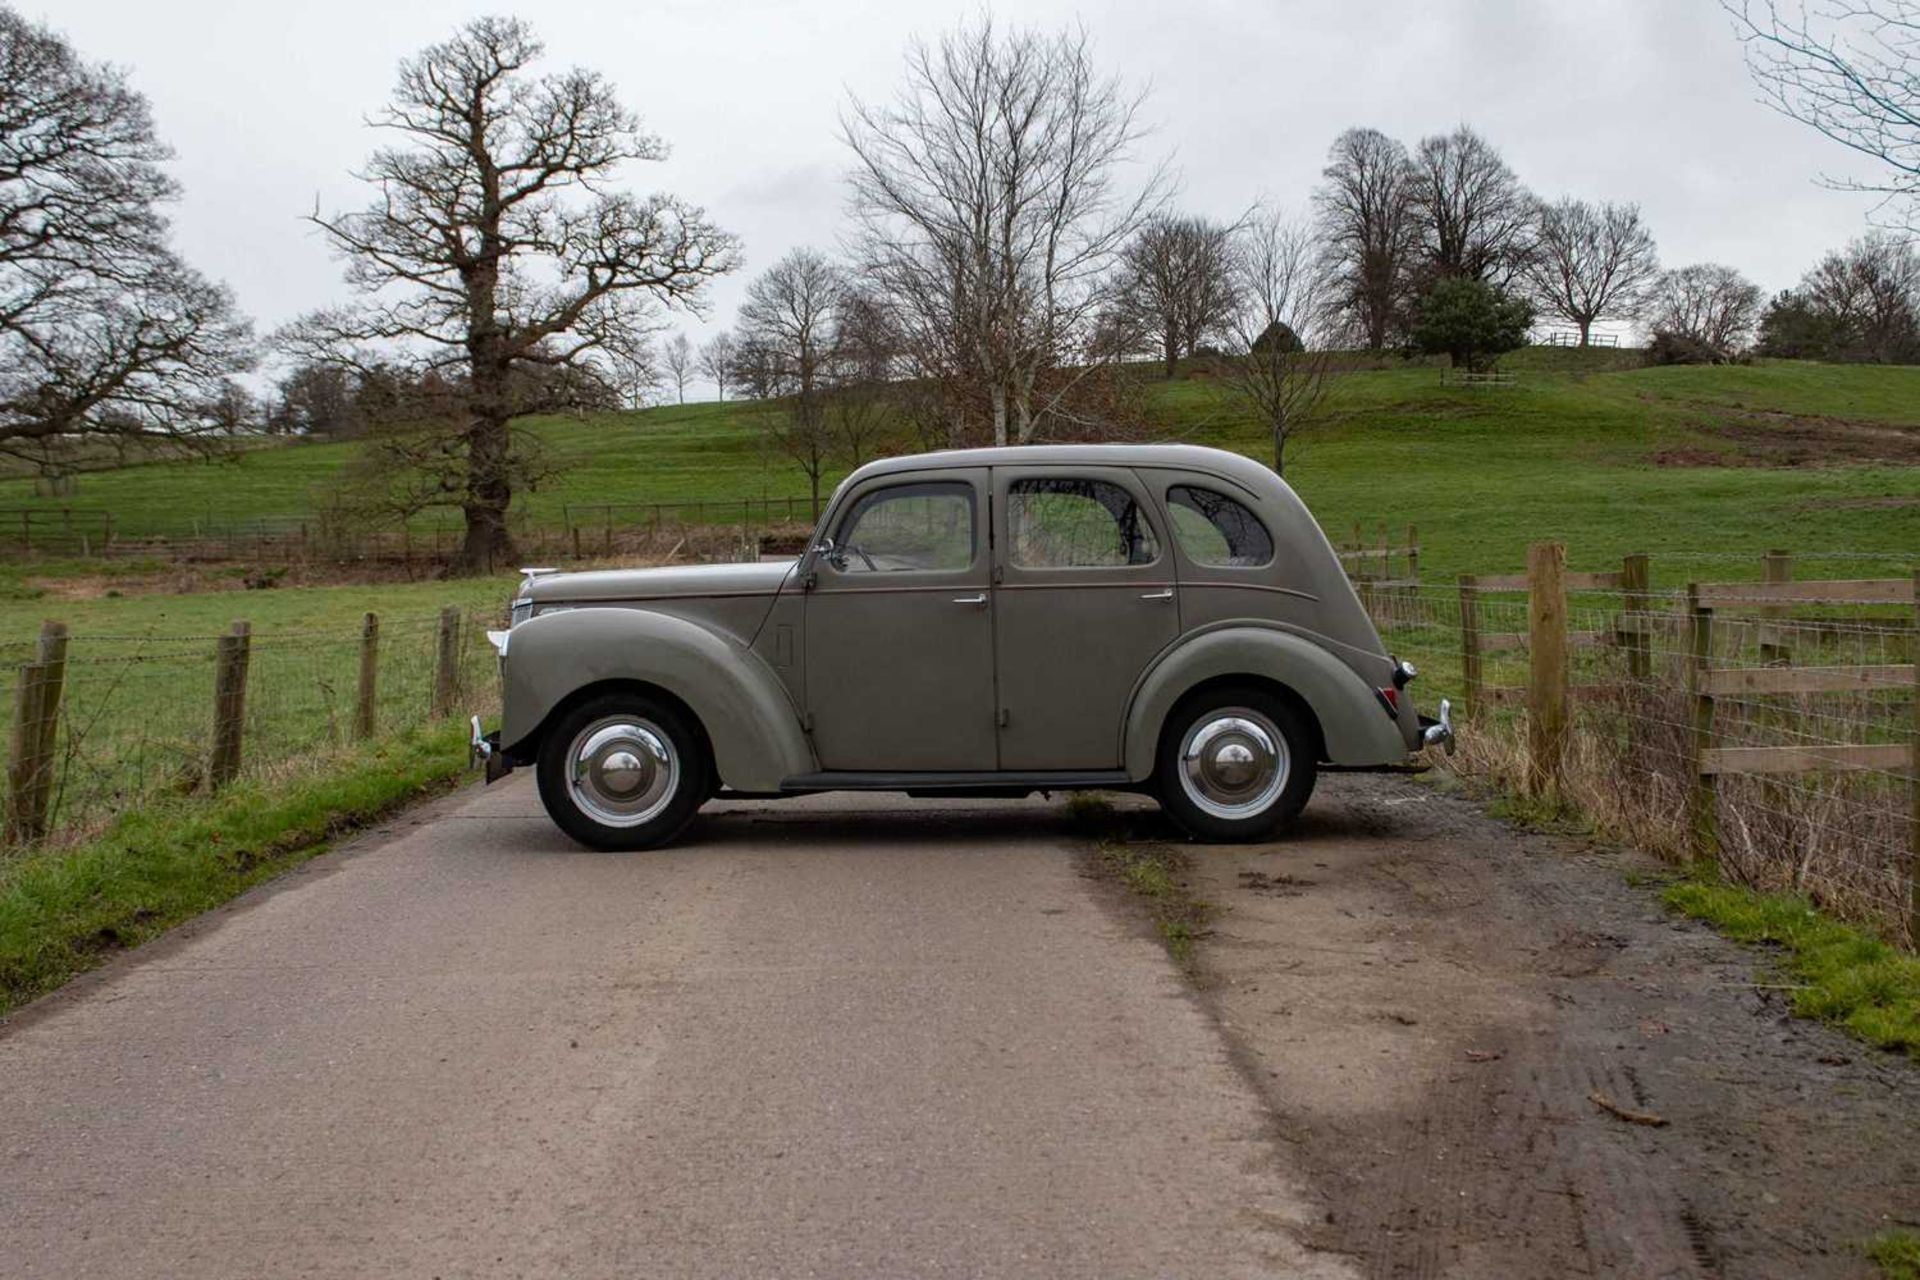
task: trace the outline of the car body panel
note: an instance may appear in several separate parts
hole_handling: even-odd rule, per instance
[[[1168,713],[1190,692],[1212,681],[1250,676],[1290,688],[1308,705],[1321,729],[1325,762],[1359,768],[1403,760],[1408,751],[1398,722],[1387,714],[1367,683],[1323,645],[1272,624],[1240,620],[1187,636],[1143,675],[1128,709],[1124,740],[1125,767],[1130,777],[1145,778],[1152,772],[1161,727]],[[1379,658],[1382,685],[1391,677],[1390,660]]]
[[[641,682],[663,690],[685,703],[697,718],[712,747],[719,778],[728,786],[741,791],[771,791],[785,778],[818,768],[795,706],[782,681],[758,655],[694,620],[644,608],[593,606],[536,615],[512,630],[504,673],[502,743],[510,757],[530,758],[529,743],[556,709],[581,690],[617,682]]]

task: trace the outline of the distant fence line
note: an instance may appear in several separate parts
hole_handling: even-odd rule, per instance
[[[376,529],[346,529],[319,517],[280,517],[225,521],[214,515],[189,517],[172,532],[141,531],[110,508],[64,506],[0,507],[0,554],[106,558],[152,557],[181,560],[248,560],[266,564],[318,561],[341,563],[368,561],[415,564],[444,562],[459,549],[464,531],[456,521],[438,521]],[[529,554],[611,555],[645,544],[670,531],[718,528],[755,531],[777,526],[814,523],[811,498],[762,496],[661,502],[564,504],[555,520],[517,514],[511,521],[515,538]]]
[[[1580,336],[1577,330],[1557,330],[1547,332],[1535,340],[1533,345],[1559,347],[1577,347],[1581,345]],[[1621,345],[1619,335],[1608,333],[1590,333],[1586,345],[1593,347],[1617,348]]]

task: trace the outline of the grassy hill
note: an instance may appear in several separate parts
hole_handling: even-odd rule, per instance
[[[1336,538],[1363,520],[1371,536],[1380,521],[1418,525],[1430,573],[1518,568],[1529,540],[1563,537],[1576,567],[1602,567],[1630,550],[1654,552],[1658,577],[1676,582],[1688,555],[1711,552],[1731,557],[1710,576],[1725,576],[1773,545],[1812,552],[1874,553],[1872,559],[1808,566],[1802,573],[1895,572],[1920,555],[1920,369],[1773,362],[1738,368],[1640,368],[1622,353],[1535,349],[1509,358],[1520,384],[1512,388],[1449,389],[1429,365],[1399,365],[1346,375],[1335,386],[1320,422],[1289,449],[1288,477]],[[805,495],[800,470],[763,444],[749,406],[704,404],[536,423],[536,430],[574,465],[557,482],[519,500],[526,519],[558,525],[565,504],[673,502]],[[0,506],[111,508],[122,534],[189,532],[196,520],[234,521],[301,517],[343,465],[351,445],[303,445],[252,452],[221,461],[154,464],[85,475],[75,496],[36,499],[25,480],[0,481]],[[1150,399],[1158,436],[1267,456],[1260,431],[1210,381],[1154,382]]]

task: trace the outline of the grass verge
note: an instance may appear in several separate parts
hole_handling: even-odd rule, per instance
[[[466,767],[466,735],[457,723],[408,730],[346,752],[322,773],[281,782],[241,781],[210,801],[183,799],[156,802],[125,814],[101,835],[82,844],[33,850],[0,863],[0,1015],[10,1011],[111,958],[319,853],[331,839],[372,821],[402,804],[447,786]]]
[[[1144,901],[1156,930],[1174,961],[1186,972],[1194,969],[1196,945],[1212,912],[1211,905],[1193,896],[1183,880],[1183,856],[1168,846],[1152,843],[1126,843],[1106,838],[1096,846],[1101,866],[1131,893]]]
[[[1780,967],[1798,983],[1790,993],[1795,1014],[1833,1024],[1874,1046],[1901,1051],[1920,1061],[1920,956],[1904,953],[1866,932],[1822,915],[1805,899],[1789,895],[1761,893],[1696,876],[1667,886],[1662,896],[1669,907],[1706,922],[1737,941],[1780,947]]]
[[[1867,1246],[1868,1257],[1878,1266],[1884,1280],[1920,1280],[1920,1234],[1906,1231],[1889,1231],[1874,1237]]]

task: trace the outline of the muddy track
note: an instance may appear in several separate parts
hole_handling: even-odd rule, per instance
[[[1316,1180],[1325,1211],[1308,1242],[1382,1277],[1812,1277],[1872,1275],[1858,1244],[1877,1231],[1920,1218],[1920,1068],[1789,1015],[1762,957],[1664,912],[1652,892],[1628,883],[1636,858],[1511,829],[1467,803],[1413,783],[1330,779],[1293,839],[1268,847],[1190,850],[1191,889],[1220,909],[1198,953],[1198,992],[1271,1109],[1279,1136]]]

